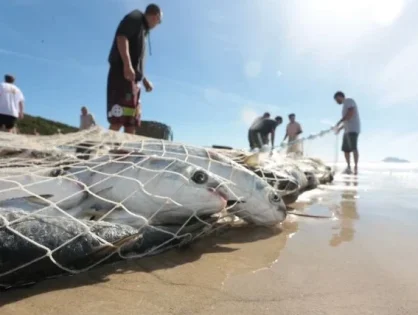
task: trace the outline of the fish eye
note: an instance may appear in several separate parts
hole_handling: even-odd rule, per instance
[[[197,184],[203,184],[207,182],[208,180],[208,175],[204,172],[199,170],[194,173],[191,179]]]
[[[269,195],[269,200],[273,203],[277,203],[281,202],[281,198],[282,199],[280,195],[276,192],[271,192]]]

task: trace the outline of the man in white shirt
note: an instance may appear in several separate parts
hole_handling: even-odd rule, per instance
[[[295,121],[295,115],[296,114],[292,113],[288,115],[289,119],[289,122],[286,129],[286,133],[283,142],[288,138],[288,143],[290,143],[297,140],[299,135],[303,132],[301,126],[298,122]],[[288,146],[287,153],[294,153],[298,155],[302,155],[302,151],[300,147],[300,143],[298,142]]]
[[[96,125],[96,123],[94,118],[92,114],[88,112],[87,108],[84,105],[81,109],[80,122],[80,129],[82,130],[91,128],[91,127]]]
[[[343,104],[342,113],[342,118],[338,122],[335,127],[337,128],[337,134],[340,130],[344,129],[342,148],[341,148],[344,153],[347,165],[345,173],[351,174],[350,152],[354,153],[353,154],[354,160],[354,174],[357,175],[358,171],[358,162],[359,156],[357,144],[361,128],[360,119],[358,108],[356,102],[351,98],[346,98],[343,92],[337,91],[334,96],[335,101],[339,104]]]
[[[6,74],[4,78],[5,82],[0,83],[0,129],[4,129],[8,132],[13,132],[17,118],[22,119],[24,116],[23,112],[24,108],[24,98],[23,94],[19,88],[14,84],[15,78],[11,75]]]

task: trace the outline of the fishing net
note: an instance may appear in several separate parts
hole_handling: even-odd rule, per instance
[[[218,151],[250,169],[276,189],[282,196],[286,204],[294,203],[301,193],[315,188],[322,184],[331,183],[336,170],[336,166],[339,156],[338,137],[335,133],[333,128],[329,128],[320,131],[315,134],[310,134],[293,141],[286,142],[271,150],[267,147],[251,152],[244,150],[231,150],[219,149]]]
[[[243,150],[220,150],[191,146],[138,136],[113,132],[97,127],[92,129],[64,135],[42,136],[21,135],[0,133],[0,275],[0,287],[6,288],[64,274],[80,273],[100,264],[117,260],[153,255],[170,248],[183,245],[212,232],[240,221],[260,225],[276,225],[286,218],[286,204],[294,201],[302,191],[314,188],[318,181],[329,182],[332,171],[319,160],[306,158],[306,153],[294,157],[282,148],[270,153],[251,154]],[[331,132],[325,132],[308,139],[322,138]]]

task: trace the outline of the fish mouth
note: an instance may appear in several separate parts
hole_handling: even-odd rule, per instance
[[[212,188],[208,188],[208,192],[209,191],[214,194],[215,194],[221,198],[225,203],[226,207],[230,207],[235,205],[238,204],[245,203],[245,201],[243,200],[231,199],[226,192],[221,189],[217,188],[218,189]]]
[[[231,200],[227,200],[226,203],[227,207],[231,207],[237,204],[241,204],[246,202],[245,201],[235,200],[229,199]]]

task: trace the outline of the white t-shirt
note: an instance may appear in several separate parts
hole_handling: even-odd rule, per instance
[[[350,98],[346,98],[344,101],[342,111],[342,116],[345,116],[349,108],[354,108],[354,113],[350,120],[346,121],[344,121],[344,125],[345,133],[354,132],[359,134],[361,130],[360,117],[357,105],[354,100]]]
[[[15,117],[19,117],[19,103],[24,102],[24,98],[23,94],[19,88],[13,84],[2,82],[0,85],[0,114],[7,115]]]

